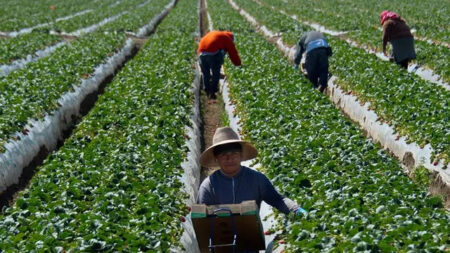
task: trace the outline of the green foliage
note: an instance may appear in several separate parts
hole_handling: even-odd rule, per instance
[[[107,58],[123,47],[126,37],[123,31],[131,31],[136,32],[141,27],[149,23],[151,19],[162,11],[164,7],[170,0],[154,2],[150,2],[142,7],[126,14],[120,18],[100,28],[97,32],[86,35],[58,49],[49,56],[33,63],[29,63],[25,68],[15,71],[0,79],[0,86],[2,90],[0,94],[0,152],[4,151],[3,145],[8,142],[15,132],[22,131],[29,119],[42,119],[46,113],[50,113],[59,107],[57,101],[64,93],[73,90],[73,86],[78,86],[82,80],[93,74],[95,67],[105,62]],[[41,41],[35,43],[40,45]]]
[[[391,64],[380,60],[375,56],[353,46],[340,39],[329,36],[329,42],[333,50],[333,55],[330,59],[330,72],[338,77],[337,82],[343,90],[357,96],[360,101],[370,103],[370,108],[376,112],[382,122],[387,122],[394,127],[400,136],[408,136],[408,142],[417,142],[421,147],[430,143],[435,152],[436,159],[444,159],[447,165],[450,161],[450,125],[448,109],[450,101],[450,93],[443,88],[433,83],[426,81]],[[261,6],[252,1],[235,0],[241,7],[274,32],[282,34],[283,41],[289,45],[295,45],[291,38],[300,37],[302,31],[312,30],[309,27],[265,5]],[[297,10],[298,5],[287,8],[290,4],[283,4],[287,11]],[[442,52],[431,54],[435,57],[446,53]],[[417,43],[421,48],[422,43]]]
[[[383,252],[417,250],[443,251],[449,243],[449,213],[439,207],[436,200],[428,195],[425,187],[413,183],[403,172],[397,161],[364,137],[363,133],[337,110],[327,97],[311,88],[311,84],[303,76],[299,75],[277,50],[263,38],[250,29],[248,24],[223,1],[208,1],[208,7],[215,27],[229,26],[234,28],[237,46],[244,68],[234,68],[227,62],[227,77],[231,84],[231,95],[236,101],[245,136],[255,144],[259,151],[259,161],[274,184],[284,195],[294,199],[310,213],[303,219],[287,217],[280,221],[289,250],[293,252],[311,252],[328,251],[345,252],[362,251]]]
[[[121,1],[116,5],[117,1],[109,4],[101,4],[91,12],[70,19],[57,22],[54,25],[54,29],[64,32],[70,33],[82,28],[91,26],[98,23],[107,18],[110,18],[120,14],[125,11],[130,11],[133,15],[138,9],[141,13],[142,9],[146,10],[149,6],[147,3],[147,8],[137,8],[138,4],[145,2],[144,0],[128,0],[126,1]],[[160,6],[160,4],[169,1],[165,0],[166,1],[159,1],[160,3],[156,3],[156,5]],[[146,16],[151,18],[155,14]],[[154,8],[157,10],[162,8]],[[119,22],[123,18],[119,18]],[[150,9],[154,9],[151,6]]]
[[[429,186],[431,181],[430,176],[431,176],[429,170],[427,169],[423,166],[420,166],[413,170],[412,176],[413,180],[418,184],[426,186]]]
[[[26,55],[32,54],[37,51],[42,50],[51,45],[55,44],[62,40],[58,36],[49,34],[47,29],[37,29],[30,33],[22,35],[15,38],[4,39],[0,39],[0,65],[8,65],[12,61],[19,59],[25,58]]]
[[[95,67],[105,62],[108,56],[122,47],[126,41],[126,36],[122,34],[116,34],[94,33],[77,40],[70,44],[59,48],[50,56],[44,58],[36,62],[31,63],[25,68],[13,72],[1,79],[0,80],[0,117],[0,151],[3,151],[3,144],[8,142],[11,137],[15,132],[22,131],[29,119],[43,119],[46,113],[50,113],[60,106],[57,101],[61,96],[69,91],[73,90],[73,86],[79,86],[82,80],[94,72]]]
[[[194,32],[197,27],[196,1],[181,1],[161,24],[158,30],[137,56],[130,61],[107,87],[95,106],[78,126],[62,148],[47,159],[32,180],[28,189],[19,194],[15,205],[4,210],[0,218],[0,252],[26,252],[30,251],[49,252],[87,252],[98,251],[139,252],[167,252],[180,244],[179,239],[182,232],[179,217],[185,214],[186,194],[182,192],[183,184],[180,179],[183,173],[181,165],[186,156],[185,137],[185,127],[189,122],[193,97],[190,91],[194,75],[192,68],[195,58]]]
[[[266,5],[275,7],[279,10],[283,10],[290,14],[295,14],[300,19],[304,21],[313,22],[324,26],[331,30],[344,31],[348,32],[345,36],[371,49],[376,49],[380,52],[382,48],[382,33],[379,29],[379,16],[382,11],[387,9],[395,11],[405,18],[410,27],[416,30],[419,35],[426,38],[434,40],[448,43],[449,25],[449,15],[447,15],[449,3],[436,0],[424,2],[418,0],[412,1],[415,3],[398,1],[378,1],[374,0],[366,1],[361,0],[355,1],[335,1],[331,0],[319,1],[320,2],[303,0],[298,1],[290,0],[259,0]],[[447,84],[450,80],[450,48],[443,46],[432,45],[426,42],[416,40],[415,42],[417,57],[416,63],[431,68],[434,72],[442,77]],[[433,17],[425,20],[422,18],[430,15]]]
[[[32,27],[41,24],[47,23],[57,18],[62,18],[87,9],[94,9],[100,7],[104,7],[118,1],[116,0],[104,0],[100,1],[82,0],[66,0],[62,1],[46,0],[34,1],[36,0],[23,0],[18,2],[16,1],[1,0],[0,3],[2,6],[0,13],[1,20],[0,25],[0,31],[5,32],[18,31],[22,29]],[[49,9],[52,4],[54,6],[54,10]]]

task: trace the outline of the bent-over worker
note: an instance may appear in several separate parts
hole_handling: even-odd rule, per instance
[[[383,52],[385,56],[388,56],[386,49],[387,42],[390,42],[392,46],[392,55],[395,62],[403,68],[407,69],[410,60],[416,59],[416,56],[414,48],[414,39],[409,27],[406,23],[404,19],[400,17],[397,13],[384,10],[380,15],[380,23],[383,27]]]
[[[234,43],[234,36],[232,32],[226,31],[211,31],[204,36],[200,41],[198,51],[200,65],[203,76],[203,84],[205,88],[205,91],[209,99],[215,100],[218,89],[218,85],[220,78],[220,70],[224,60],[225,54],[228,53],[232,63],[236,66],[241,66],[241,61]],[[210,80],[212,72],[212,83]]]
[[[327,85],[328,77],[328,70],[329,66],[328,59],[332,54],[332,51],[325,37],[322,33],[315,31],[310,31],[303,34],[298,43],[294,61],[295,65],[295,69],[297,69],[301,61],[303,53],[306,52],[305,66],[307,73],[308,78],[316,89],[318,86],[321,92],[326,89]]]
[[[213,144],[203,152],[200,158],[201,165],[205,167],[221,167],[216,171],[203,181],[199,190],[197,202],[199,204],[213,205],[220,204],[239,204],[243,201],[250,200],[255,200],[259,208],[262,200],[286,214],[293,212],[297,214],[306,214],[305,210],[299,207],[297,203],[280,195],[269,180],[264,174],[241,165],[241,161],[252,159],[257,156],[257,151],[255,147],[248,142],[240,140],[237,134],[229,127],[223,127],[217,129],[213,137]]]

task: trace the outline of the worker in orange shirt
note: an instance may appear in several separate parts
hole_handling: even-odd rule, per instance
[[[220,77],[220,70],[224,60],[225,54],[228,53],[232,63],[236,66],[241,66],[241,61],[234,43],[234,36],[232,32],[226,31],[211,31],[204,36],[200,41],[198,51],[200,65],[203,76],[203,84],[207,95],[210,100],[215,101],[216,97],[216,93],[218,90],[218,85]],[[212,72],[212,81],[210,81]]]

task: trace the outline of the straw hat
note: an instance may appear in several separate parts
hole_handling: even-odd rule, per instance
[[[242,150],[242,154],[241,161],[249,160],[255,158],[258,152],[254,146],[248,142],[240,140],[237,134],[229,127],[222,127],[217,129],[213,137],[213,144],[201,154],[200,161],[201,165],[205,167],[218,167],[219,165],[216,160],[214,154],[214,148],[221,145],[233,143],[237,143],[241,144]]]

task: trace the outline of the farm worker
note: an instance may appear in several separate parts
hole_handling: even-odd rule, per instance
[[[224,60],[225,54],[228,53],[232,63],[236,66],[241,66],[241,61],[234,43],[234,36],[232,32],[226,31],[211,31],[204,36],[200,41],[197,53],[198,53],[200,65],[203,76],[203,84],[205,88],[205,91],[209,99],[214,100],[216,99],[216,93],[218,90],[218,85],[220,77],[220,70]],[[212,83],[210,80],[212,72]]]
[[[264,174],[241,165],[241,161],[252,159],[257,156],[257,151],[255,147],[248,142],[240,140],[237,134],[229,127],[223,127],[217,129],[213,137],[213,144],[201,154],[200,161],[201,165],[205,167],[221,167],[216,171],[203,181],[199,190],[197,202],[199,204],[213,205],[220,204],[237,204],[247,200],[255,200],[259,208],[262,200],[286,214],[293,212],[297,214],[306,214],[305,210],[299,207],[297,203],[279,194],[269,180]]]
[[[301,61],[303,53],[306,52],[305,67],[307,72],[307,76],[316,89],[319,85],[319,89],[321,92],[326,89],[327,85],[328,77],[328,69],[329,65],[328,61],[328,57],[332,55],[331,49],[326,39],[322,33],[315,31],[310,31],[303,34],[298,43],[294,61],[296,70]]]
[[[383,52],[385,56],[388,56],[386,49],[387,42],[391,43],[393,50],[392,56],[393,56],[395,62],[403,68],[407,69],[409,61],[416,58],[414,47],[414,39],[409,27],[404,20],[397,13],[384,10],[380,15],[380,22],[383,27]]]

